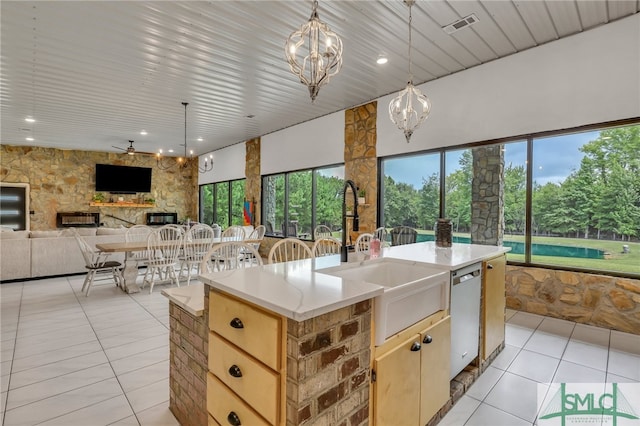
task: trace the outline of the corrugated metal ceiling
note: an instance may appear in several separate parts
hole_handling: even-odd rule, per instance
[[[341,36],[344,44],[344,64],[341,73],[322,89],[315,104],[310,103],[308,92],[290,72],[284,58],[283,46],[288,35],[308,19],[312,3],[308,1],[163,1],[159,2],[113,1],[89,2],[44,1],[1,1],[1,136],[3,144],[45,146],[66,149],[117,151],[112,145],[127,147],[131,138],[139,151],[175,150],[180,155],[184,138],[184,111],[181,102],[188,101],[188,146],[200,154],[362,103],[401,89],[407,80],[407,7],[400,1],[320,1],[319,17]],[[587,0],[444,0],[432,1],[418,0],[413,8],[414,82],[425,82],[614,21],[639,11],[639,1]],[[449,35],[441,28],[474,12],[480,22]],[[375,62],[379,54],[387,54],[390,62],[380,67]],[[28,115],[37,119],[33,124],[23,121]]]

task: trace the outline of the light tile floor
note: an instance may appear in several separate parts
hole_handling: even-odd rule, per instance
[[[445,426],[499,426],[536,425],[541,409],[555,392],[560,383],[601,383],[604,390],[604,383],[640,383],[640,335],[629,334],[542,316],[507,310],[506,347],[486,371],[478,379],[439,424]],[[640,397],[629,402],[640,412]],[[611,418],[607,417],[601,422],[592,426],[611,425]]]
[[[52,425],[81,426],[118,425],[178,425],[168,408],[169,392],[168,302],[157,287],[151,295],[146,291],[128,296],[112,285],[95,285],[89,298],[80,293],[83,276],[69,277],[0,285],[1,335],[0,345],[1,395],[0,404],[3,425]],[[545,390],[562,382],[640,382],[640,336],[628,334],[520,312],[508,311],[505,349],[489,368],[451,410],[440,424],[455,426],[501,426],[534,425],[541,406],[537,401],[538,383]]]

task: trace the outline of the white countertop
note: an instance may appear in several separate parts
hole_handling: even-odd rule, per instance
[[[318,258],[287,262],[200,275],[199,279],[212,287],[253,303],[297,321],[303,321],[340,308],[373,298],[383,293],[383,287],[355,280],[349,280],[321,273],[315,270],[340,265],[340,255],[332,255]]]
[[[200,275],[199,279],[209,286],[253,303],[297,321],[302,321],[365,300],[373,298],[383,293],[383,287],[356,280],[351,280],[321,273],[321,269],[340,265],[339,255],[274,264],[235,270],[204,274]],[[510,250],[506,247],[459,244],[454,244],[452,248],[436,248],[433,242],[385,248],[382,253],[383,257],[401,259],[434,265],[444,269],[453,270],[502,254]]]
[[[491,258],[510,251],[511,247],[469,244],[453,243],[452,248],[444,248],[436,247],[434,242],[425,242],[415,244],[396,246],[383,249],[382,257],[387,257],[427,263],[451,270],[456,270],[480,261]]]
[[[195,283],[195,284],[187,286],[164,289],[161,293],[166,297],[190,313],[195,316],[202,316],[204,311],[204,284],[200,283]]]

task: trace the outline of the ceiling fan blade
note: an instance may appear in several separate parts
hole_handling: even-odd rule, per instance
[[[120,147],[116,146],[112,146],[113,148],[118,149],[123,151],[127,151],[127,149]]]

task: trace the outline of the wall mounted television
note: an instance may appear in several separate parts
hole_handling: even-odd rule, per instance
[[[151,192],[151,188],[152,168],[125,166],[101,164],[96,164],[95,172],[95,190],[98,192],[104,192],[130,194],[137,193],[146,193]]]

